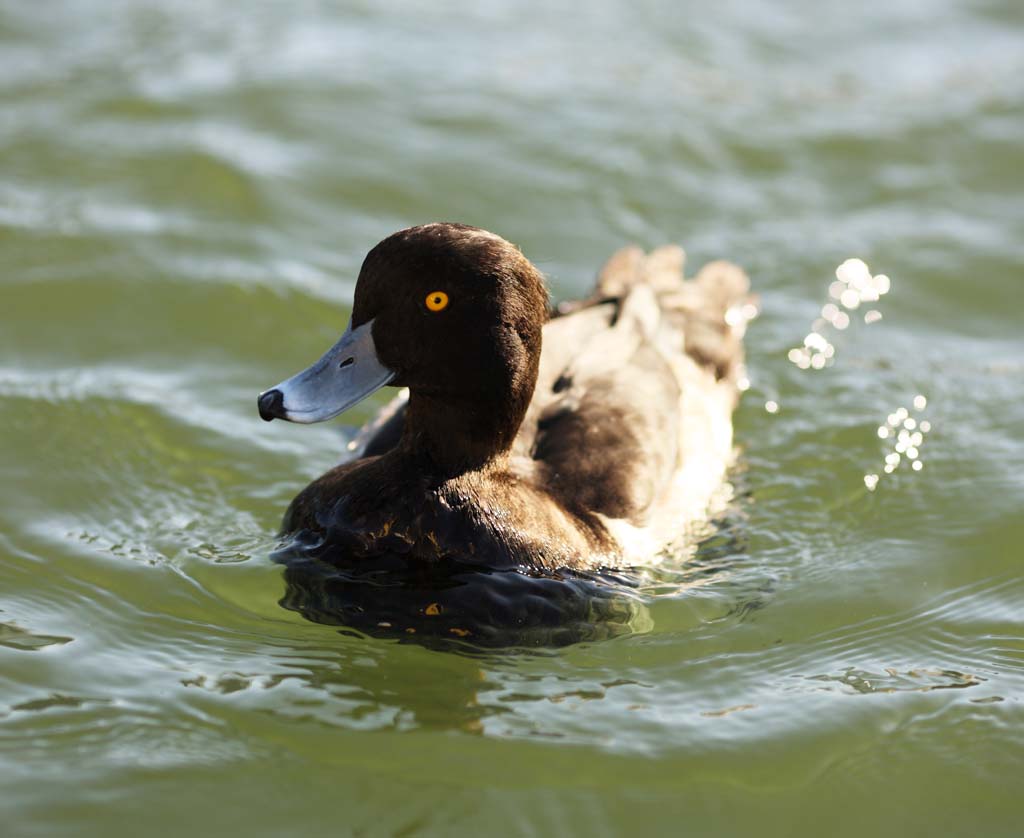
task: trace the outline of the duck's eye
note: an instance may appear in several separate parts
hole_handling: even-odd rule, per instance
[[[429,311],[438,312],[446,308],[449,302],[449,297],[444,291],[435,291],[428,294],[425,299],[425,303]]]

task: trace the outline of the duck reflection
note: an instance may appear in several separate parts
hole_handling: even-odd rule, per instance
[[[279,604],[315,623],[344,627],[367,635],[472,653],[473,648],[556,647],[588,640],[604,639],[649,629],[650,619],[634,578],[623,572],[562,570],[538,572],[519,569],[492,570],[450,559],[418,562],[407,555],[389,554],[361,558],[359,562],[340,567],[325,557],[337,558],[337,546],[326,542],[293,540],[274,553],[274,560],[285,566],[286,591]]]

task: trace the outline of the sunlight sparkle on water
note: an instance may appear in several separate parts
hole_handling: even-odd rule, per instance
[[[930,420],[914,417],[906,407],[899,407],[887,416],[885,424],[879,425],[877,429],[877,438],[887,441],[892,447],[883,457],[883,474],[893,474],[905,463],[909,463],[912,471],[922,471],[921,451],[927,435],[931,430]],[[863,480],[868,491],[875,491],[879,483],[880,477],[877,473],[865,473]],[[918,414],[927,407],[928,401],[925,396],[919,394],[912,399],[913,410]]]
[[[789,361],[801,369],[821,370],[834,364],[835,347],[828,337],[829,330],[844,331],[851,325],[850,313],[865,303],[875,303],[891,289],[891,282],[888,276],[881,274],[873,276],[865,263],[859,259],[847,259],[836,270],[836,279],[828,285],[828,295],[832,299],[824,304],[803,341],[803,346],[792,348],[787,355]],[[877,308],[866,311],[863,318],[865,324],[870,325],[882,320],[882,314]]]

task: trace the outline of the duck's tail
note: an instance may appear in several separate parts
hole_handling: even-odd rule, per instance
[[[610,258],[598,274],[595,290],[589,302],[624,299],[635,286],[642,283],[651,286],[657,297],[665,325],[682,337],[682,348],[698,364],[714,371],[716,379],[737,382],[742,377],[743,361],[742,339],[746,325],[757,313],[756,299],[749,294],[749,279],[743,270],[731,262],[719,260],[707,264],[691,279],[684,278],[685,252],[681,247],[671,245],[658,248],[648,253],[634,246],[621,249]]]

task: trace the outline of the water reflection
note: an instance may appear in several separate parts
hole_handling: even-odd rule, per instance
[[[947,669],[913,669],[901,672],[891,666],[880,673],[870,672],[853,667],[848,667],[842,673],[814,676],[809,680],[838,684],[860,694],[907,692],[927,692],[935,690],[964,689],[982,684],[986,679],[974,674]],[[833,687],[822,687],[827,690]]]
[[[62,645],[72,642],[73,638],[36,633],[12,623],[0,622],[0,645],[22,651],[37,651],[55,645]]]
[[[330,552],[324,544],[293,541],[274,553],[274,560],[285,565],[286,592],[279,604],[313,622],[342,627],[376,637],[394,638],[436,648],[455,649],[558,646],[649,630],[651,624],[635,578],[626,572],[600,570],[591,572],[564,570],[536,573],[521,569],[496,571],[449,559],[427,562],[393,554],[360,559],[358,565],[338,566],[324,556]]]
[[[370,644],[345,637],[322,649],[299,645],[278,656],[274,674],[251,674],[239,672],[192,676],[182,680],[183,686],[219,695],[228,706],[240,702],[293,721],[305,720],[352,729],[444,729],[475,733],[482,733],[484,717],[511,711],[499,705],[481,702],[484,694],[502,688],[484,669],[503,665],[498,653],[481,654],[475,659],[463,656],[418,654],[414,648],[403,653],[391,644]]]

